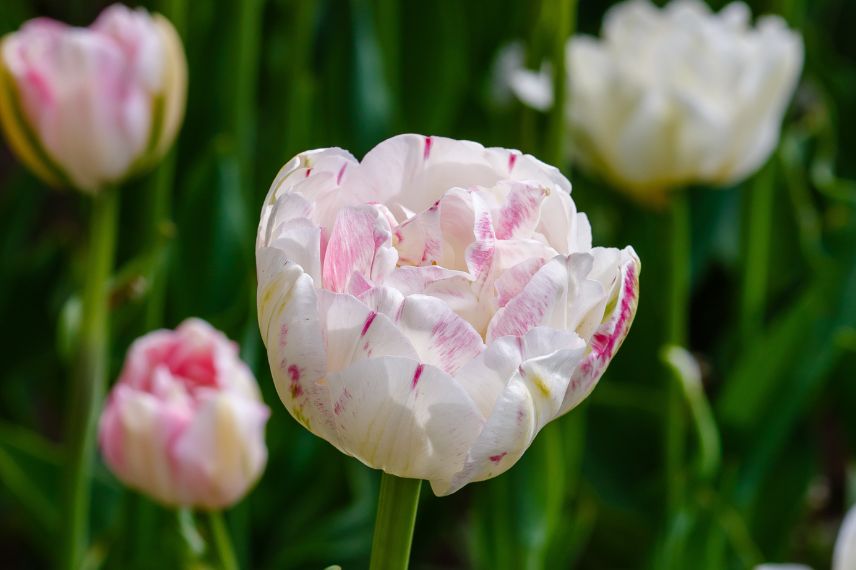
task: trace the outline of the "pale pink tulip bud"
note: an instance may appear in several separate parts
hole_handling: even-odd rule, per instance
[[[592,247],[589,220],[575,209],[569,181],[556,169],[517,151],[439,137],[401,135],[380,143],[359,162],[341,148],[305,152],[286,164],[273,183],[263,207],[256,245],[259,322],[279,396],[293,416],[308,429],[370,466],[401,477],[428,479],[437,494],[448,494],[471,482],[496,476],[516,463],[545,424],[572,409],[589,395],[628,332],[636,310],[640,264],[634,250]]]
[[[188,319],[175,330],[158,330],[139,338],[130,348],[120,377],[110,395],[100,420],[99,441],[106,463],[121,481],[167,505],[219,509],[229,506],[242,498],[259,477],[268,459],[263,432],[270,411],[262,402],[257,384],[250,370],[238,357],[238,346],[203,320]]]
[[[186,62],[181,42],[173,26],[160,15],[116,4],[107,8],[89,28],[76,28],[45,18],[34,19],[0,40],[0,120],[12,148],[24,163],[49,184],[56,186],[71,186],[86,192],[95,192],[155,164],[173,143],[184,113],[186,94]]]

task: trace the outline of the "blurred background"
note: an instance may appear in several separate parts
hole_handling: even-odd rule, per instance
[[[556,424],[564,435],[548,454],[530,453],[507,474],[441,499],[424,490],[413,544],[413,568],[747,568],[765,561],[791,561],[827,569],[840,518],[856,497],[852,454],[856,446],[856,122],[856,3],[849,0],[760,0],[749,2],[753,14],[778,13],[803,34],[807,53],[803,76],[785,123],[779,147],[763,170],[738,187],[690,189],[692,294],[689,348],[702,365],[703,383],[721,441],[721,459],[713,470],[696,468],[698,447],[688,440],[686,470],[680,481],[665,480],[662,445],[666,371],[659,357],[667,298],[664,214],[640,207],[567,163],[559,165],[574,184],[573,199],[592,221],[596,245],[634,246],[643,261],[640,308],[631,334],[591,398]],[[276,396],[256,325],[253,241],[261,202],[279,167],[300,150],[339,145],[360,157],[377,142],[396,133],[415,132],[476,140],[488,146],[512,147],[554,161],[547,116],[495,98],[492,68],[502,46],[521,39],[536,52],[550,22],[550,2],[499,0],[409,2],[390,0],[154,0],[140,4],[173,20],[185,43],[190,72],[187,116],[175,149],[157,171],[130,184],[122,193],[119,254],[111,298],[114,337],[111,374],[114,379],[129,343],[143,332],[199,315],[239,342],[273,412],[266,434],[271,460],[259,485],[228,517],[242,568],[313,569],[336,563],[346,568],[367,568],[379,476],[293,422]],[[4,568],[50,567],[58,540],[64,406],[66,402],[70,336],[77,327],[86,213],[78,194],[45,188],[0,145],[0,557]],[[123,488],[101,464],[96,477],[90,562],[104,568],[179,568],[182,542],[204,542],[166,510]],[[775,194],[763,310],[747,328],[740,314],[741,284],[746,272],[744,239],[753,221],[743,214],[749,191],[757,184],[773,184]],[[39,14],[86,26],[107,3],[91,0],[1,0],[0,34]],[[579,33],[597,34],[609,1],[580,0],[576,22]],[[688,489],[681,509],[667,517],[664,498],[677,483]]]

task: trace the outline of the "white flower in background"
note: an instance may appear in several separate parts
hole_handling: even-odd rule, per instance
[[[89,28],[78,28],[45,18],[33,19],[0,41],[0,121],[12,148],[23,162],[45,181],[54,186],[71,186],[87,192],[96,192],[155,164],[171,146],[184,114],[186,91],[186,63],[181,41],[172,25],[162,16],[116,4],[106,8]]]
[[[568,411],[589,395],[630,328],[637,304],[639,261],[632,249],[592,248],[588,219],[574,208],[569,183],[558,170],[520,152],[443,138],[403,135],[382,142],[358,162],[346,151],[333,148],[302,153],[285,165],[276,178],[263,205],[256,246],[259,322],[278,393],[291,414],[308,429],[366,464],[397,476],[429,480],[436,495],[450,494],[468,483],[496,476],[516,463],[543,425]]]
[[[575,158],[643,201],[661,201],[666,190],[692,184],[732,184],[752,174],[765,162],[777,144],[782,117],[799,78],[803,57],[802,40],[777,16],[763,16],[752,28],[748,6],[736,1],[715,14],[701,0],[674,0],[661,10],[647,0],[631,0],[612,7],[605,16],[601,39],[574,35],[567,46],[568,92],[568,119]],[[553,104],[547,75],[519,69],[507,76],[511,88],[522,100],[540,109]]]
[[[853,506],[845,516],[840,527],[834,548],[831,570],[856,570],[856,506]],[[755,570],[812,570],[808,566],[797,564],[789,564],[763,564],[755,567]]]
[[[852,506],[846,515],[842,523],[836,542],[833,557],[833,570],[851,570],[856,569],[856,506]]]

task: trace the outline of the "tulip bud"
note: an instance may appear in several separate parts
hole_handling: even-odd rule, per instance
[[[99,441],[106,463],[121,481],[167,505],[219,509],[229,506],[243,497],[262,472],[268,458],[263,433],[270,410],[262,403],[257,384],[249,368],[238,358],[238,346],[204,321],[189,318],[175,330],[161,330],[150,333],[135,341],[129,351],[120,378],[111,393],[100,420]]]
[[[107,8],[89,28],[76,28],[45,18],[34,19],[0,40],[0,120],[10,145],[24,163],[46,182],[54,186],[71,186],[90,194],[120,182],[133,174],[151,167],[166,153],[175,138],[183,116],[186,96],[186,63],[181,42],[174,27],[162,16],[116,4]]]
[[[590,224],[571,199],[569,181],[556,169],[517,151],[443,138],[402,135],[380,143],[359,162],[341,148],[304,152],[284,166],[272,186],[263,207],[256,245],[259,322],[278,392],[288,410],[305,427],[366,464],[396,476],[429,480],[436,494],[445,496],[470,482],[494,477],[508,469],[519,459],[545,424],[572,409],[589,395],[628,332],[636,310],[640,264],[633,249],[592,248]]]

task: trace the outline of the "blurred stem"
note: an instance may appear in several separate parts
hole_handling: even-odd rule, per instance
[[[550,17],[554,19],[555,25],[551,58],[553,78],[553,104],[548,117],[548,128],[544,158],[549,164],[560,165],[565,157],[564,146],[566,130],[565,111],[567,79],[565,57],[567,40],[574,30],[575,26],[577,6],[577,0],[545,0],[544,6],[551,8]]]
[[[775,176],[774,161],[770,161],[758,174],[751,188],[746,189],[743,195],[743,261],[740,304],[739,329],[741,345],[745,346],[751,339],[756,338],[762,329],[767,285],[768,267],[771,234]]]
[[[397,0],[374,0],[375,8],[375,27],[381,51],[385,72],[387,88],[392,100],[391,104],[392,110],[393,128],[398,131],[397,126],[401,124],[399,105],[401,100],[400,65],[400,56],[401,52],[400,43],[400,19],[401,3]]]
[[[176,167],[176,152],[174,147],[162,160],[159,166],[150,177],[146,192],[145,229],[147,233],[144,247],[148,248],[152,255],[148,273],[146,277],[148,282],[148,294],[144,319],[144,330],[148,331],[162,326],[164,317],[167,277],[166,272],[168,252],[165,251],[166,243],[172,233],[171,208],[173,185]],[[186,22],[186,0],[159,0],[158,7],[162,14],[171,21],[180,35],[183,35]]]
[[[221,511],[211,511],[208,516],[213,539],[222,570],[238,570],[239,566],[235,554],[228,529]]]
[[[683,191],[673,195],[668,217],[669,247],[668,290],[666,343],[682,347],[687,347],[687,318],[690,284],[690,232],[689,205],[687,193]],[[682,387],[677,377],[671,371],[668,375],[666,424],[665,429],[665,453],[667,494],[668,498],[667,513],[670,517],[678,512],[683,494],[683,458],[686,427],[685,423]]]
[[[404,570],[408,568],[410,552],[417,511],[421,480],[402,478],[384,473],[382,475],[372,547],[370,570]]]
[[[69,427],[68,454],[68,486],[64,517],[65,537],[62,566],[67,570],[78,570],[88,541],[90,496],[90,486],[95,450],[95,426],[103,398],[108,370],[109,340],[109,282],[114,256],[118,210],[118,189],[108,187],[93,197],[90,218],[90,231],[84,289],[82,315]]]
[[[241,167],[242,183],[250,182],[249,161],[252,154],[255,125],[255,107],[256,87],[260,59],[259,55],[261,38],[261,20],[264,0],[240,0],[236,2],[237,12],[237,25],[236,50],[237,64],[234,74],[230,76],[229,83],[234,89],[229,127],[236,140]],[[249,197],[253,197],[252,185],[246,188]]]
[[[531,495],[540,499],[526,501],[529,507],[535,507],[533,524],[525,525],[512,519],[509,513],[504,513],[503,522],[517,533],[515,543],[520,544],[518,558],[522,565],[509,559],[509,566],[534,570],[545,567],[548,551],[554,540],[568,495],[575,491],[575,485],[569,481],[569,476],[576,481],[577,462],[566,457],[563,441],[566,437],[581,449],[585,425],[584,416],[579,416],[572,421],[568,418],[555,421],[545,426],[529,451],[526,465],[536,468],[521,471],[525,488],[540,489]],[[560,165],[564,158],[566,85],[565,70],[565,48],[567,39],[574,30],[577,4],[575,0],[542,0],[540,14],[541,22],[551,33],[550,56],[553,75],[553,105],[549,113],[544,158],[550,164]],[[524,111],[522,129],[524,136],[531,127],[531,111]],[[528,51],[534,52],[537,38],[532,38]],[[502,542],[503,536],[498,533],[494,545]]]
[[[147,190],[146,229],[148,233],[145,246],[151,252],[152,258],[150,262],[147,276],[148,286],[148,295],[145,309],[144,330],[149,331],[162,326],[165,309],[167,275],[166,271],[167,265],[166,261],[167,253],[164,249],[172,231],[172,223],[170,218],[172,189],[175,170],[175,154],[170,152],[152,176]]]

